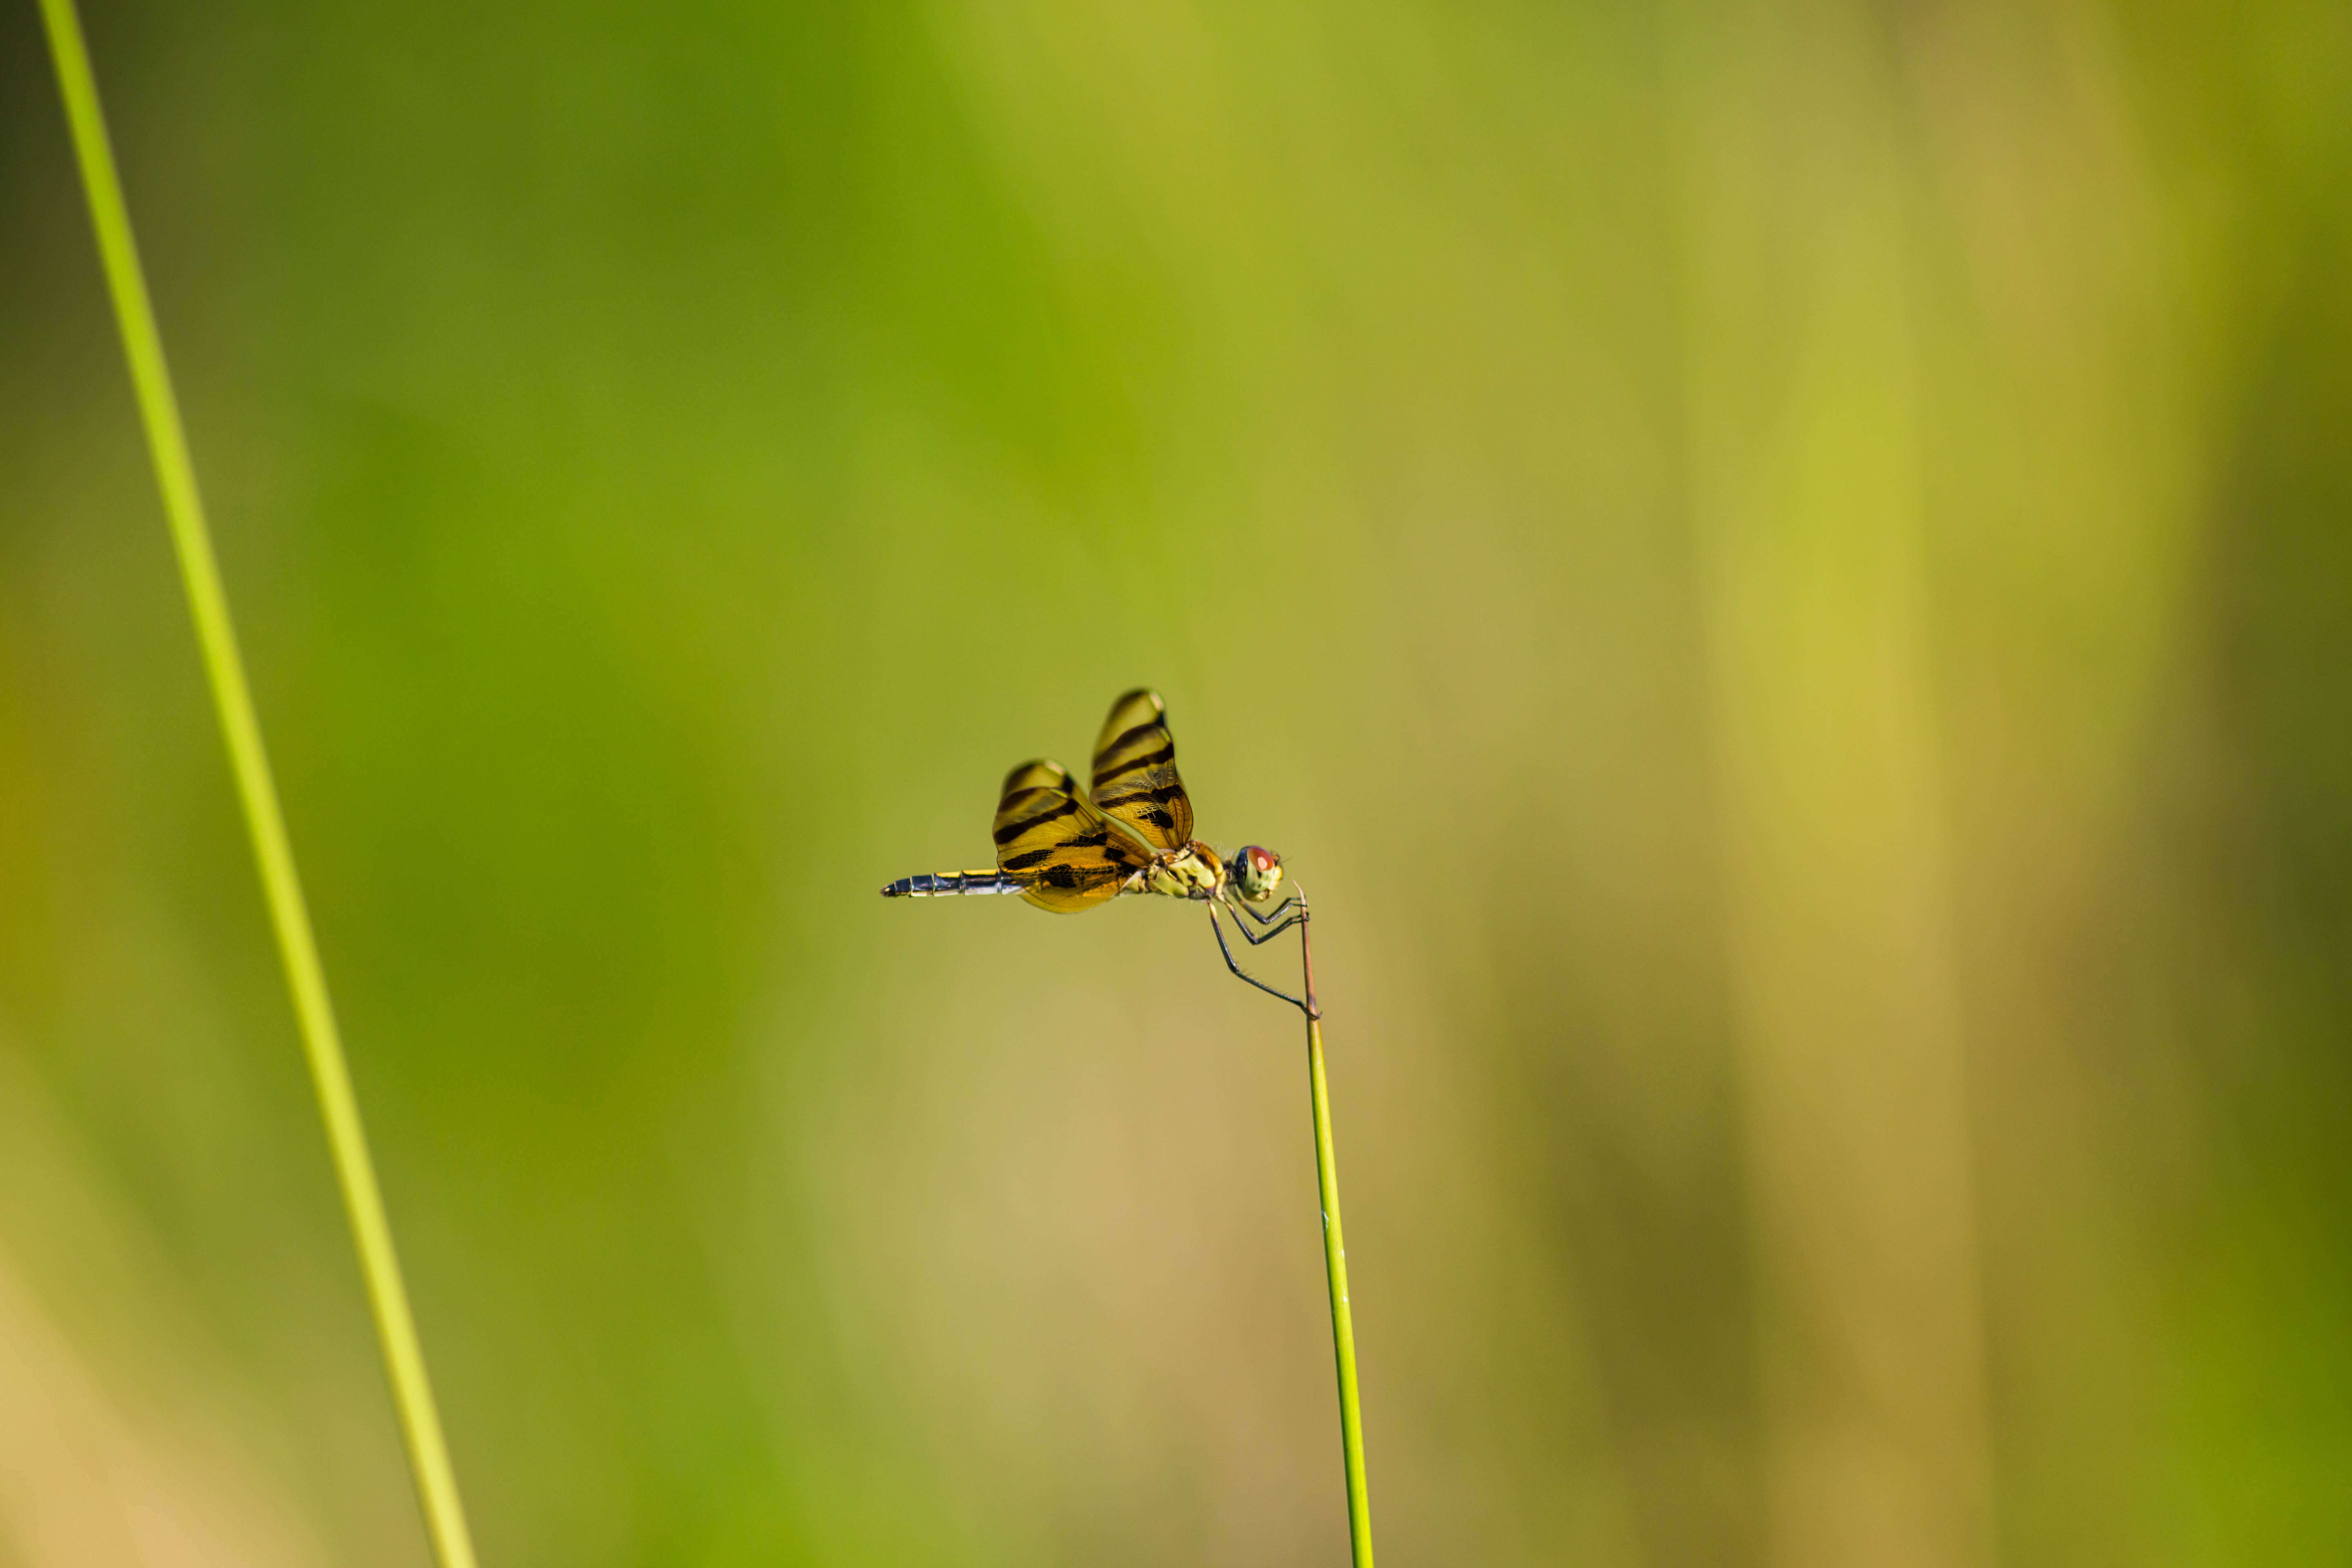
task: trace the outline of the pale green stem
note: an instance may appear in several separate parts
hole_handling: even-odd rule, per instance
[[[1373,1561],[1352,1324],[1319,1021],[1308,1019],[1308,1055],[1326,1257],[1334,1334],[1352,1559],[1355,1568],[1372,1568]]]
[[[142,271],[85,43],[72,0],[40,0],[92,220],[205,664],[247,825],[426,1522],[440,1568],[473,1568],[476,1561],[373,1170],[256,713],[239,656],[159,333]]]
[[[1312,1110],[1323,1232],[1335,1348],[1353,1568],[1374,1568],[1352,1322],[1323,1051],[1311,957],[1305,927],[1301,929],[1301,943]]]

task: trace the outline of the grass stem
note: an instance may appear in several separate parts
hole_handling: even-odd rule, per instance
[[[1355,1568],[1372,1568],[1373,1560],[1352,1321],[1318,1007],[1315,1004],[1311,952],[1307,944],[1307,929],[1301,926],[1301,942],[1305,984],[1307,1051],[1322,1226],[1335,1349],[1352,1562]]]
[[[246,818],[430,1538],[441,1568],[474,1568],[476,1560],[370,1155],[255,709],[241,662],[158,329],[148,295],[86,45],[72,0],[40,0],[72,140],[203,658]]]

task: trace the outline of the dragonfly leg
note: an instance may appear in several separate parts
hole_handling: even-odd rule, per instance
[[[1295,912],[1275,923],[1273,915],[1260,916],[1251,910],[1244,910],[1239,912],[1249,914],[1268,929],[1254,932],[1236,918],[1234,921],[1235,931],[1253,946],[1262,945],[1294,928],[1304,926],[1307,921],[1307,914],[1302,905]]]
[[[1237,899],[1228,900],[1228,907],[1248,916],[1261,926],[1271,924],[1276,918],[1295,910],[1295,920],[1303,921],[1307,917],[1307,907],[1303,896],[1294,889],[1263,913]],[[1286,920],[1284,923],[1286,929],[1291,921]]]
[[[1218,917],[1219,903],[1211,903],[1212,927],[1222,954],[1233,974],[1252,985],[1299,1008],[1310,1019],[1319,1017],[1319,1009],[1309,1000],[1289,994],[1255,978],[1238,964],[1226,941],[1223,921]],[[1235,918],[1236,930],[1255,945],[1295,925],[1304,928],[1305,917],[1303,911],[1276,929],[1261,936],[1255,936]]]

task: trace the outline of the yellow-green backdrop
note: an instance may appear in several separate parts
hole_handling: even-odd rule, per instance
[[[1275,845],[1315,896],[1379,1539],[1391,1565],[1840,1568],[2343,1563],[2352,1530],[2352,16],[2338,1],[1851,0],[421,5],[106,0],[86,20],[451,1440],[486,1564],[1308,1565],[1344,1560],[1334,1402],[1297,1019],[1225,977],[1197,917],[1142,900],[1066,921],[1010,902],[884,904],[888,878],[984,862],[994,783],[1027,755],[1079,760],[1114,692],[1162,689],[1209,839]],[[414,1566],[425,1550],[29,3],[0,8],[0,1563]]]

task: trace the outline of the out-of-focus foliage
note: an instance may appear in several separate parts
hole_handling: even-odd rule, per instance
[[[1013,903],[885,905],[886,879],[984,861],[994,781],[1025,755],[1079,756],[1118,689],[1162,688],[1209,839],[1274,844],[1316,898],[1380,1542],[1407,1564],[2338,1564],[2352,1556],[2352,15],[2339,3],[1126,4],[95,5],[87,23],[483,1560],[491,1565],[1336,1563],[1345,1542],[1297,1020],[1225,977],[1196,915],[1139,900],[1067,921]],[[0,10],[0,1562],[418,1564],[424,1549],[28,5]]]

